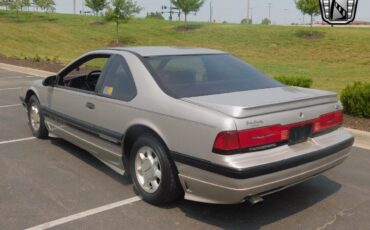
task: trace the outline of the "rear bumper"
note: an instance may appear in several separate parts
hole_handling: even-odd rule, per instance
[[[284,160],[263,164],[256,166],[240,169],[231,168],[195,160],[196,159],[187,159],[183,156],[175,153],[173,155],[179,170],[179,177],[185,192],[185,198],[191,200],[209,203],[228,204],[244,202],[249,197],[255,195],[265,195],[270,193],[275,190],[280,190],[308,179],[334,167],[342,163],[349,155],[350,150],[354,140],[353,136],[349,135],[339,142],[295,157],[288,158]]]

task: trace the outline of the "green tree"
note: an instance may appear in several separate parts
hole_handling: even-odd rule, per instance
[[[310,19],[311,28],[311,32],[312,34],[313,20],[314,16],[318,15],[320,12],[320,4],[318,0],[295,0],[296,6],[303,14],[307,14],[310,15],[311,21]]]
[[[107,21],[111,21],[115,22],[116,26],[117,43],[119,40],[119,24],[122,23],[126,23],[132,18],[134,14],[139,13],[140,13],[141,9],[136,3],[131,0],[111,0],[112,6],[108,5],[106,8],[107,10],[105,14],[105,18]]]
[[[86,0],[85,3],[85,5],[94,11],[97,17],[99,15],[99,11],[100,12],[106,7],[108,3],[107,4],[107,0]]]
[[[21,7],[30,7],[31,5],[31,1],[29,0],[21,0]]]
[[[8,0],[0,0],[0,6],[4,6],[7,10],[8,4]]]
[[[53,10],[55,6],[55,4],[54,0],[33,0],[34,4],[40,8],[44,11],[46,12],[49,11]]]
[[[19,11],[22,11],[24,6],[25,7],[26,7],[31,5],[30,0],[14,0],[10,1],[4,1],[4,4],[9,7],[9,9],[16,12],[17,16],[18,20],[19,18]]]
[[[189,13],[199,11],[200,7],[204,4],[204,0],[171,0],[171,3],[178,8],[181,9],[185,16],[185,27],[187,27],[187,17]]]
[[[252,19],[249,19],[245,18],[241,20],[241,24],[252,24],[252,22],[253,24]]]
[[[270,25],[271,24],[271,20],[268,18],[264,18],[261,23],[263,25]]]
[[[21,0],[13,0],[15,1],[10,1],[8,2],[8,6],[11,11],[15,11],[17,15],[18,18],[19,14],[19,10],[21,9]]]

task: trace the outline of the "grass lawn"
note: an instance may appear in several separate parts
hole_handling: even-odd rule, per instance
[[[348,84],[354,81],[365,81],[370,82],[370,28],[314,28],[320,34],[319,38],[311,39],[303,38],[300,34],[307,32],[309,28],[284,26],[272,26],[198,23],[192,25],[197,29],[184,32],[177,30],[180,23],[157,20],[134,19],[127,24],[120,25],[120,40],[126,45],[157,45],[203,47],[225,50],[241,58],[271,76],[303,76],[313,78],[314,83],[312,87],[339,92]],[[115,40],[115,27],[113,23],[95,23],[98,18],[72,15],[55,14],[49,17],[45,14],[21,15],[19,19],[5,11],[0,11],[0,54],[12,57],[40,60],[48,59],[66,63],[87,51],[108,46]]]

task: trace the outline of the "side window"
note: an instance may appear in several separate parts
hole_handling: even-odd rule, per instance
[[[92,55],[84,57],[76,62],[70,65],[60,76],[59,82],[58,84],[62,86],[81,90],[95,92],[97,87],[97,84],[110,57],[110,55],[97,54],[99,55]]]
[[[93,71],[98,71],[102,72],[109,58],[110,57],[97,57],[92,59],[91,59],[83,63],[74,69],[64,77],[67,78],[71,78],[83,75],[86,75]]]
[[[109,69],[105,72],[104,76],[104,80],[101,88],[99,94],[115,99],[127,101],[131,100],[135,97],[137,92],[132,75],[126,62],[122,56],[118,55],[114,55],[111,59],[109,63]]]

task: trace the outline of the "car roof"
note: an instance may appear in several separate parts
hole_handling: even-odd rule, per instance
[[[201,48],[180,47],[158,46],[140,46],[136,47],[121,47],[111,48],[109,49],[117,50],[126,51],[134,53],[143,57],[162,56],[170,56],[191,55],[213,54],[225,54],[225,52],[217,50]]]

